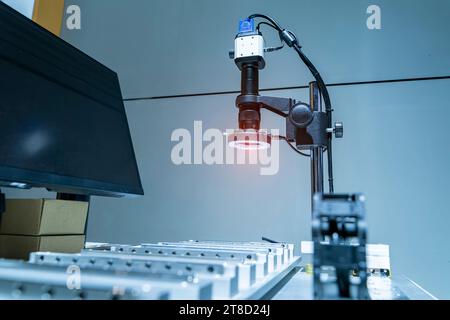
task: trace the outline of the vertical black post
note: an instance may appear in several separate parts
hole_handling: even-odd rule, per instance
[[[320,146],[314,146],[310,148],[311,160],[311,204],[313,207],[313,198],[316,193],[323,193],[324,189],[323,178],[323,148]],[[323,108],[322,104],[320,91],[316,81],[309,84],[310,96],[310,106],[313,112],[323,112]]]

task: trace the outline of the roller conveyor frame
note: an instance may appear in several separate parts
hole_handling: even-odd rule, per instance
[[[142,247],[121,245],[120,247],[123,251],[117,251],[103,246],[99,249],[91,248],[83,250],[82,253],[95,255],[102,254],[113,254],[117,255],[126,254],[134,256],[138,256],[160,258],[174,258],[195,259],[201,262],[217,261],[235,265],[238,267],[238,284],[239,290],[247,289],[248,287],[253,285],[256,281],[256,264],[250,263],[245,259],[240,259],[236,257],[232,260],[228,260],[223,257],[213,257],[213,258],[205,256],[167,255],[158,254],[154,255],[147,249],[144,250]],[[113,248],[117,248],[116,244]]]
[[[136,255],[126,255],[114,253],[96,252],[89,252],[81,254],[66,254],[37,252],[31,254],[29,262],[35,264],[67,267],[73,265],[79,266],[81,270],[88,269],[102,270],[112,272],[116,272],[120,271],[141,273],[146,274],[171,274],[189,276],[195,279],[203,280],[212,282],[212,299],[229,299],[238,293],[238,268],[237,264],[228,263],[215,260],[204,260],[184,258]]]
[[[169,247],[182,248],[199,248],[203,249],[224,250],[228,250],[232,251],[236,250],[250,252],[257,252],[266,255],[267,265],[267,270],[264,271],[264,276],[275,271],[281,270],[284,263],[283,258],[284,250],[280,248],[257,247],[251,248],[246,247],[237,245],[233,245],[224,243],[209,243],[181,242],[161,242],[157,244]],[[147,246],[152,244],[142,244],[142,246]]]
[[[222,241],[200,240],[189,240],[187,241],[181,241],[178,243],[191,243],[204,244],[225,245],[240,246],[248,248],[259,247],[267,248],[272,249],[277,249],[281,248],[284,252],[283,251],[284,256],[283,263],[288,263],[294,259],[294,244],[283,243],[255,242],[230,241]]]
[[[129,289],[124,290],[119,293],[111,292],[110,290],[94,289],[90,288],[82,289],[70,289],[65,285],[50,285],[37,283],[12,280],[0,280],[0,300],[85,300],[168,300],[170,296],[169,292],[166,290],[154,290],[149,293],[137,293]]]
[[[244,264],[251,264],[255,265],[256,271],[256,279],[263,278],[268,274],[268,269],[267,254],[260,252],[255,253],[248,250],[228,250],[217,248],[206,249],[187,247],[177,247],[176,251],[174,246],[156,245],[147,244],[145,245],[134,246],[126,245],[111,245],[109,251],[122,254],[125,253],[150,255],[183,256],[205,258],[219,260],[231,261],[234,260],[242,262]],[[82,252],[97,251],[108,251],[104,246],[99,249],[92,248],[83,250]]]
[[[88,246],[87,252],[94,252],[98,250],[114,252],[118,254],[128,253],[137,254],[166,256],[171,254],[176,256],[185,257],[188,252],[190,257],[196,256],[191,253],[204,253],[204,256],[197,256],[194,258],[205,258],[212,255],[213,259],[227,259],[230,257],[223,256],[217,257],[213,254],[220,253],[239,252],[245,254],[244,260],[247,252],[259,252],[266,255],[266,258],[270,253],[273,257],[277,253],[279,260],[284,263],[279,265],[278,269],[258,277],[256,283],[249,288],[240,290],[239,294],[233,297],[233,299],[259,299],[269,292],[274,286],[298,266],[301,260],[299,257],[294,257],[293,245],[262,243],[253,242],[249,247],[245,247],[245,243],[232,243],[216,241],[208,241],[204,243],[200,241],[186,241],[182,242],[161,242],[157,244],[144,244],[136,246],[116,245],[101,244],[97,246]],[[232,258],[235,259],[236,255]]]
[[[153,275],[149,274],[143,275],[138,273],[122,271],[118,272],[106,272],[98,270],[85,269],[80,271],[79,276],[79,288],[83,290],[100,290],[109,292],[122,294],[128,291],[132,292],[136,295],[144,295],[154,290],[168,292],[171,299],[180,300],[203,299],[211,299],[212,295],[212,286],[210,282],[200,281],[194,281],[190,277],[164,274],[157,274]],[[72,274],[68,272],[68,268],[63,268],[55,266],[41,265],[11,260],[0,260],[0,280],[18,283],[31,283],[57,287],[66,286]]]
[[[76,254],[41,252],[31,253],[29,262],[0,261],[0,296],[5,298],[40,299],[80,299],[167,299],[204,300],[219,299],[226,300],[259,299],[263,297],[300,263],[300,257],[292,258],[293,252],[284,244],[251,243],[247,247],[246,243],[215,241],[186,241],[184,242],[168,242],[156,244],[128,245],[102,244],[87,244],[85,249]],[[67,270],[74,267],[79,270],[81,290],[70,290],[65,287],[68,275]]]

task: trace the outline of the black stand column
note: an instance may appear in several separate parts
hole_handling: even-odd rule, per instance
[[[324,151],[322,146],[314,146],[310,148],[311,160],[311,202],[313,206],[313,198],[316,193],[323,193],[324,189],[323,178],[323,151]],[[320,91],[318,87],[317,82],[311,82],[309,86],[310,92],[310,106],[313,112],[323,112],[323,110]]]

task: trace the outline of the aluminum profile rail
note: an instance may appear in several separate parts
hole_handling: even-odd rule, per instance
[[[38,253],[31,257],[35,263],[54,264],[62,266],[74,262],[83,270],[96,269],[103,272],[135,272],[148,274],[187,275],[202,281],[211,281],[212,299],[247,299],[251,300],[270,297],[278,289],[278,284],[290,274],[296,270],[302,258],[294,256],[294,246],[286,243],[280,243],[209,241],[198,241],[193,240],[180,242],[162,242],[155,244],[127,245],[100,243],[88,243],[80,255],[59,256],[54,254],[46,254]],[[231,289],[231,281],[237,280],[237,292]],[[153,264],[150,268],[149,263]]]
[[[269,254],[268,250],[260,249],[256,250],[244,249],[223,248],[211,246],[194,246],[178,244],[169,245],[167,244],[142,244],[141,247],[153,254],[159,254],[176,255],[180,253],[182,255],[207,257],[215,259],[219,259],[223,258],[227,260],[240,259],[245,259],[247,263],[251,263],[256,265],[256,279],[263,278],[269,274],[269,269],[272,273],[274,268],[269,268],[269,264],[272,260],[272,266],[275,255]]]
[[[268,256],[268,273],[281,270],[283,265],[289,263],[289,259],[288,256],[284,257],[286,252],[284,247],[277,245],[266,244],[252,245],[248,245],[241,243],[232,242],[210,241],[183,241],[181,242],[160,242],[159,244],[163,245],[178,246],[198,247],[207,248],[216,248],[236,250],[246,250],[255,252],[256,251],[265,252]]]
[[[212,283],[212,299],[229,299],[238,293],[238,264],[214,260],[204,260],[174,257],[169,257],[137,255],[131,255],[102,252],[85,252],[81,254],[66,254],[38,252],[31,254],[29,262],[41,265],[48,265],[66,267],[74,265],[78,266],[81,270],[88,269],[94,269],[115,272],[135,272],[147,274],[172,274],[185,276],[189,276],[193,279],[209,281]]]
[[[0,280],[7,284],[10,282],[27,285],[33,284],[54,287],[66,287],[70,289],[69,282],[73,281],[73,289],[108,291],[117,296],[131,291],[136,296],[142,296],[144,300],[145,295],[155,291],[168,293],[171,299],[203,300],[212,298],[212,286],[211,282],[199,281],[193,281],[189,277],[164,274],[149,274],[143,275],[138,273],[128,272],[107,272],[89,269],[77,270],[75,265],[70,268],[63,268],[56,266],[40,265],[18,261],[6,260],[0,261]]]
[[[140,246],[120,245],[103,245],[96,247],[90,246],[90,249],[83,250],[83,252],[96,252],[100,251],[107,252],[114,252],[120,254],[131,254],[157,256],[163,256],[184,257],[191,258],[210,259],[219,261],[234,262],[238,262],[239,282],[239,287],[248,287],[248,283],[253,284],[259,278],[263,278],[267,272],[267,257],[263,254],[246,251],[217,250],[210,250],[198,248],[176,248],[159,245],[144,245]]]
[[[274,250],[278,250],[281,248],[283,251],[283,264],[286,264],[292,262],[294,258],[294,244],[285,243],[281,242],[282,243],[255,242],[251,242],[219,241],[191,240],[186,241],[181,241],[181,243],[188,243],[209,244],[239,246],[239,247],[254,248],[254,247],[259,248],[259,247],[264,248],[268,248]]]
[[[139,293],[128,289],[121,291],[113,292],[109,290],[105,290],[92,288],[74,289],[70,289],[65,285],[50,285],[38,283],[13,280],[0,280],[0,300],[97,300],[168,300],[170,296],[168,290],[153,290],[148,293]]]

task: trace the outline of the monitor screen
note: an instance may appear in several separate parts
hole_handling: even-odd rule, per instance
[[[112,196],[123,196],[143,193],[117,74],[72,46],[0,2],[0,180],[3,185],[43,187],[60,192],[82,194]]]

